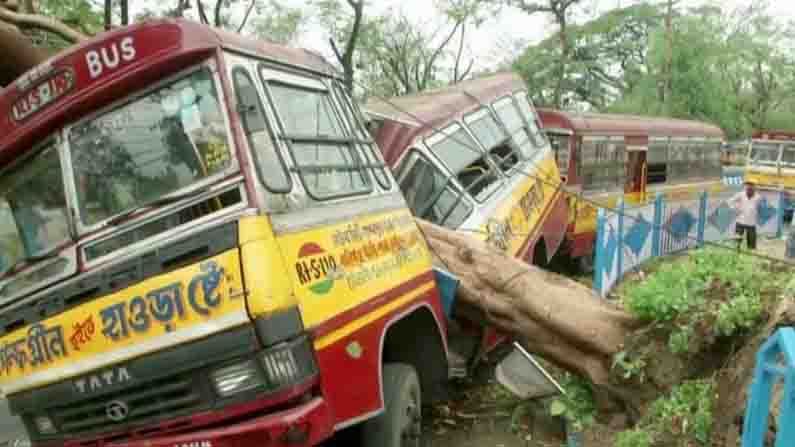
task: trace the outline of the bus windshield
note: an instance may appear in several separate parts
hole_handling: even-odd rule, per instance
[[[49,144],[30,159],[28,159],[16,169],[2,175],[0,182],[0,273],[6,272],[21,261],[44,254],[68,240],[69,235],[66,200],[64,192],[59,155],[55,147]]]
[[[494,191],[500,177],[472,137],[461,126],[454,126],[455,131],[443,131],[445,137],[430,146],[432,151],[437,155],[470,194],[478,201],[483,201]]]
[[[775,165],[778,160],[779,152],[779,144],[775,143],[763,143],[753,142],[749,159],[751,163],[770,165]]]
[[[178,191],[225,170],[232,161],[226,124],[210,69],[201,68],[178,80],[134,100],[109,112],[74,126],[68,132],[70,156],[74,173],[80,221],[83,225],[91,226],[126,211],[142,206],[165,195]]]

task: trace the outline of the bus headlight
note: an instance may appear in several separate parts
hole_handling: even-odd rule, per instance
[[[222,397],[229,397],[235,394],[262,386],[264,384],[262,376],[258,367],[253,361],[248,361],[221,368],[213,372],[212,377],[213,384],[218,395]]]
[[[272,390],[278,389],[288,385],[300,383],[316,374],[317,368],[313,350],[308,336],[304,335],[295,340],[277,345],[263,353],[259,359],[265,372],[268,388]]]
[[[38,432],[43,435],[51,435],[56,433],[57,431],[53,422],[49,417],[45,416],[39,416],[34,418],[34,423]]]

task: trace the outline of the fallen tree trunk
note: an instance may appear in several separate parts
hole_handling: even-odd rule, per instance
[[[515,335],[528,350],[565,369],[583,376],[614,399],[626,403],[626,396],[617,396],[610,384],[610,373],[613,355],[623,350],[626,337],[644,325],[638,319],[599,297],[589,288],[577,282],[531,265],[502,253],[471,237],[418,219],[419,224],[436,258],[435,262],[457,276],[461,281],[457,299],[482,310],[488,323]],[[608,404],[601,395],[601,408]]]

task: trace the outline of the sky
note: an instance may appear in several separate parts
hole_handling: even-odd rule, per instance
[[[470,31],[465,41],[465,56],[476,59],[475,69],[483,68],[508,59],[517,48],[542,40],[557,30],[549,15],[541,14],[530,16],[514,8],[504,8],[498,15],[486,21],[477,29]],[[366,0],[370,14],[379,14],[391,9],[401,10],[418,23],[430,30],[437,30],[443,24],[443,17],[433,8],[434,0]],[[305,27],[299,45],[331,57],[328,37],[319,25],[310,21]],[[581,20],[593,17],[612,8],[629,6],[646,0],[584,0],[585,9],[574,20]],[[795,0],[767,0],[770,12],[786,21],[795,20]],[[760,0],[680,0],[681,4],[688,6],[697,6],[705,4],[715,4],[726,10],[732,10]],[[137,9],[157,3],[153,0],[131,1],[134,16]],[[287,4],[293,6],[304,6],[307,0],[282,0]]]

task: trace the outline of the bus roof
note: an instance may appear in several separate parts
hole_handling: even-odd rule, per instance
[[[631,115],[613,114],[582,113],[549,109],[539,109],[538,112],[544,129],[563,129],[571,131],[577,134],[592,135],[618,135],[660,137],[693,137],[724,138],[724,134],[719,127],[706,123],[689,120]]]
[[[379,130],[376,139],[383,153],[386,162],[391,165],[398,161],[415,140],[446,126],[471,111],[500,97],[525,89],[525,84],[519,76],[509,71],[462,82],[453,85],[416,94],[385,99],[378,98],[370,99],[364,108],[371,117],[386,120]]]
[[[148,21],[102,33],[86,41],[70,47],[30,70],[0,92],[0,166],[20,156],[62,126],[76,120],[182,69],[199,62],[214,54],[220,48],[252,54],[270,62],[302,68],[315,73],[336,77],[338,72],[321,56],[306,50],[293,48],[245,37],[181,19]]]

